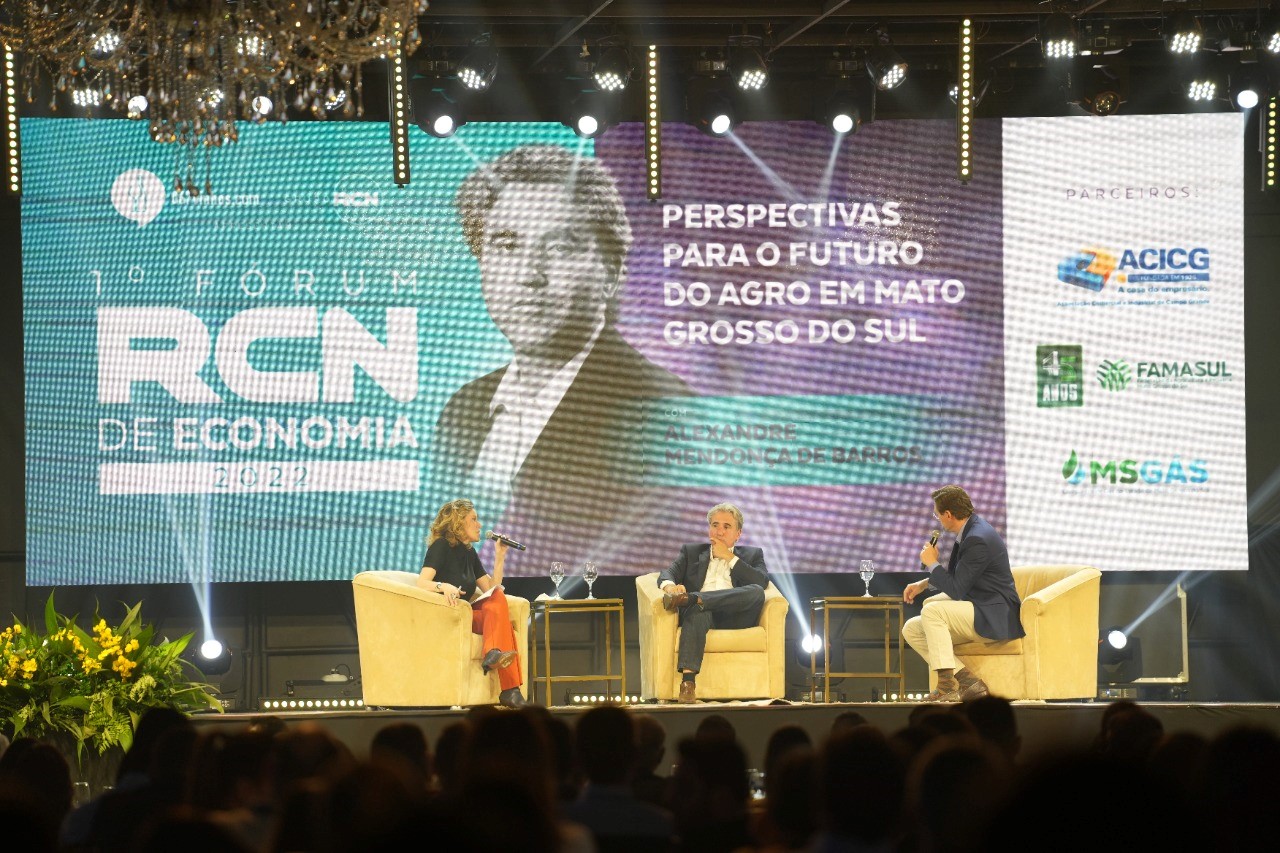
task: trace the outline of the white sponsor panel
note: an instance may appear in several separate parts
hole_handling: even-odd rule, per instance
[[[1014,564],[1083,563],[1114,570],[1247,569],[1243,320],[1242,115],[1208,114],[1195,116],[1114,116],[1101,121],[1066,118],[1009,119],[1003,122],[1006,441],[1008,539]]]

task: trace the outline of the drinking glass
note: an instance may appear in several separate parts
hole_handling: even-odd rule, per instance
[[[89,783],[81,781],[73,782],[73,789],[72,806],[77,807],[81,806],[90,801],[90,787]]]
[[[875,565],[873,561],[869,559],[865,559],[860,561],[859,575],[864,582],[866,589],[863,597],[872,597],[870,590],[870,583],[874,576],[875,572]]]
[[[549,575],[555,587],[554,598],[559,600],[561,597],[558,591],[559,587],[565,576],[565,570],[564,563],[559,561],[552,562]]]
[[[592,587],[598,576],[597,565],[593,562],[585,562],[583,570],[583,578],[588,586],[588,599],[594,599],[592,592]]]

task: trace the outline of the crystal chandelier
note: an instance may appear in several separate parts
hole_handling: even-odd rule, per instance
[[[416,17],[427,10],[427,0],[219,0],[85,0],[79,3],[53,3],[42,0],[0,0],[0,39],[20,53],[28,103],[35,99],[35,83],[42,75],[52,81],[55,94],[69,92],[73,103],[90,110],[103,104],[132,119],[148,121],[151,139],[176,146],[175,191],[201,192],[194,177],[202,154],[205,168],[204,192],[210,192],[209,157],[211,151],[238,139],[237,121],[264,122],[273,118],[283,123],[289,107],[321,119],[332,113],[348,118],[363,117],[362,63],[386,57],[393,51],[414,52],[420,40]]]

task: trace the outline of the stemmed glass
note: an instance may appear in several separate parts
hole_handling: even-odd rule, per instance
[[[875,572],[875,565],[873,561],[869,559],[865,559],[860,561],[859,575],[864,582],[866,588],[863,597],[873,597],[870,591],[870,583],[874,576]]]
[[[549,575],[555,587],[554,598],[559,600],[561,597],[558,591],[560,585],[564,579],[565,575],[565,570],[564,563],[559,561],[555,561],[551,563]]]
[[[584,564],[583,573],[583,578],[588,586],[588,594],[587,599],[594,599],[592,592],[592,587],[598,576],[597,567],[595,563],[589,561]]]

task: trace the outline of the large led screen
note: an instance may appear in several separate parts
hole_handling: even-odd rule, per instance
[[[366,568],[416,569],[435,509],[456,496],[475,500],[483,523],[528,545],[506,561],[508,575],[543,575],[552,559],[630,575],[666,566],[681,542],[703,540],[710,506],[732,500],[745,514],[744,542],[763,546],[771,571],[842,572],[870,557],[884,570],[910,571],[932,524],[929,490],[952,481],[968,488],[979,513],[1007,534],[1014,562],[1084,562],[1107,569],[1245,568],[1240,118],[1215,116],[979,121],[972,183],[955,180],[955,127],[947,121],[876,122],[840,142],[814,123],[751,123],[718,140],[679,124],[662,127],[662,200],[647,201],[642,126],[622,124],[593,143],[551,124],[468,125],[450,140],[413,133],[411,185],[393,187],[385,124],[307,123],[247,128],[236,146],[190,159],[121,121],[24,120],[23,251],[29,584],[345,579]],[[1195,518],[1206,532],[1189,543],[1166,535],[1174,515]]]

